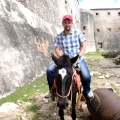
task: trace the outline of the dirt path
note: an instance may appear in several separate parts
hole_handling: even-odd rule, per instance
[[[112,61],[113,60],[103,59],[101,60],[96,62],[91,60],[87,61],[89,68],[91,72],[92,77],[92,81],[91,86],[92,90],[97,89],[95,88],[106,87],[104,88],[112,87],[117,94],[120,95],[120,66],[115,65]],[[32,103],[28,102],[19,102],[19,106],[18,104],[17,106],[11,103],[9,103],[9,105],[5,106],[2,107],[4,108],[0,108],[0,115],[0,120],[32,120],[33,112],[25,112],[26,107],[32,105]],[[36,94],[36,99],[37,99],[35,103],[34,104],[38,106],[39,106],[39,112],[36,114],[40,114],[41,117],[40,118],[36,118],[36,120],[59,120],[58,112],[58,108],[56,105],[56,101],[54,102],[49,99],[45,99],[43,94],[38,94],[37,96]],[[78,108],[77,106],[76,108],[77,120],[88,120],[87,116],[89,116],[89,112],[87,109],[86,104],[84,104],[83,107],[84,108],[83,112],[80,112]],[[71,120],[70,114],[70,107],[68,107],[65,111],[65,120]],[[3,112],[1,109],[3,109],[6,108],[6,112],[5,109]],[[8,106],[9,106],[9,109],[7,111]],[[10,104],[12,107],[10,108]]]

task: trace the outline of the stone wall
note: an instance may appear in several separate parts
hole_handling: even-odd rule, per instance
[[[79,29],[80,27],[79,22],[80,18],[78,2],[77,0],[69,0],[71,1],[65,0],[28,0],[1,0],[0,3],[0,24],[1,28],[0,33],[0,97],[1,97],[5,96],[14,91],[18,88],[24,85],[29,83],[44,74],[46,70],[46,68],[52,61],[50,55],[51,52],[54,52],[53,45],[53,41],[55,36],[62,28],[61,24],[61,20],[64,14],[72,14],[74,19],[74,27]]]
[[[80,9],[80,28],[84,35],[86,39],[87,43],[87,48],[86,52],[91,52],[96,50],[94,36],[94,17],[92,11],[85,9]]]
[[[67,14],[71,14],[73,16],[74,22],[75,22],[74,27],[77,27],[78,28],[80,24],[79,23],[79,8],[77,0],[70,0],[72,1],[66,0],[48,0],[50,1],[44,0],[29,0],[29,3],[28,0],[16,0],[19,2],[27,8],[33,12],[42,19],[46,20],[45,21],[55,25],[61,27],[61,22],[63,15]]]

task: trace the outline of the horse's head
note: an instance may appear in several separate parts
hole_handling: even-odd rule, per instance
[[[73,73],[72,66],[76,61],[78,57],[78,56],[75,57],[70,59],[70,57],[68,55],[64,54],[60,57],[58,58],[53,54],[51,54],[52,58],[56,65],[55,74],[55,79],[56,85],[57,89],[56,87],[56,92],[58,96],[58,107],[66,108],[68,105],[68,96],[69,96],[72,84],[72,77]]]

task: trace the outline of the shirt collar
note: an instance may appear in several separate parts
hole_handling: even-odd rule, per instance
[[[73,29],[71,29],[70,34],[74,33],[73,32]],[[66,35],[64,31],[62,32],[64,36],[65,35]]]

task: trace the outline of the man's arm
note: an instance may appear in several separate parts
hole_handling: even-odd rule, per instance
[[[86,42],[82,42],[84,43],[81,43],[81,49],[79,53],[79,56],[81,56],[85,53],[87,45]]]
[[[55,51],[58,57],[62,56],[63,53],[62,53],[60,48],[56,46],[55,49]]]

